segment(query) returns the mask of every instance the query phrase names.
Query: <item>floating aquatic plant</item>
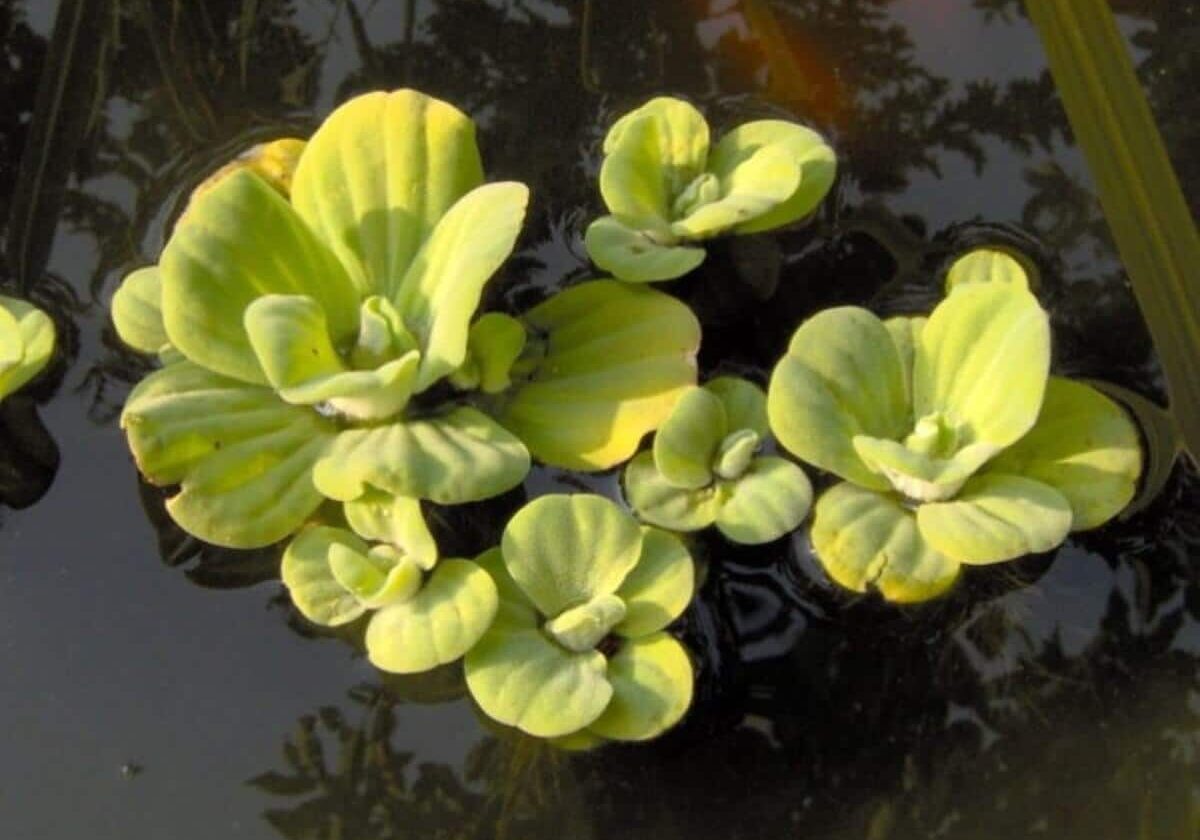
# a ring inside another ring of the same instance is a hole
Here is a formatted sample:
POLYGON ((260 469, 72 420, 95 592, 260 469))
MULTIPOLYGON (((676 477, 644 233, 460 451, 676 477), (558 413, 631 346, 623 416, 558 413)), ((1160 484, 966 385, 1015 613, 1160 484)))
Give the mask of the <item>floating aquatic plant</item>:
POLYGON ((235 547, 263 546, 295 532, 326 498, 350 503, 371 490, 451 504, 490 497, 519 483, 529 468, 529 455, 522 443, 476 408, 447 398, 434 388, 466 360, 469 329, 484 284, 513 249, 529 193, 518 182, 484 184, 472 121, 452 106, 412 91, 363 95, 339 107, 320 127, 299 155, 288 196, 249 167, 239 167, 197 193, 165 246, 158 266, 133 273, 122 293, 129 299, 113 308, 119 331, 135 346, 148 350, 163 339, 170 347, 169 364, 140 383, 127 402, 121 421, 141 471, 154 483, 181 485, 167 508, 182 528, 210 542, 235 547))
POLYGON ((364 634, 369 661, 383 670, 398 673, 420 673, 458 659, 475 644, 491 624, 497 609, 497 590, 488 573, 467 559, 439 559, 436 545, 421 514, 418 501, 374 491, 344 506, 345 514, 352 530, 318 525, 303 529, 285 550, 281 566, 282 578, 300 612, 316 624, 334 627, 352 622, 367 612, 373 612, 364 634))
POLYGON ((619 119, 609 131, 602 146, 605 155, 600 174, 600 191, 610 214, 594 221, 586 232, 586 248, 596 265, 629 282, 652 282, 680 277, 703 262, 706 251, 695 243, 721 235, 754 233, 781 227, 810 215, 829 191, 836 172, 835 154, 815 131, 784 120, 756 120, 733 129, 710 148, 709 128, 702 114, 686 101, 660 96, 619 119))
POLYGON ((950 272, 960 280, 928 318, 892 318, 885 322, 859 307, 834 308, 817 314, 798 328, 771 378, 768 401, 769 424, 780 443, 804 461, 844 479, 818 499, 811 533, 815 554, 834 581, 859 592, 873 586, 891 601, 918 601, 938 595, 955 581, 962 565, 990 564, 1056 548, 1070 532, 1097 527, 1119 513, 1133 497, 1142 462, 1136 428, 1120 408, 1092 387, 1049 374, 1051 352, 1049 318, 1023 280, 1013 278, 1009 261, 978 253, 950 272), (983 260, 991 260, 998 276, 988 281, 983 260))
POLYGON ((53 354, 56 334, 53 321, 42 311, 24 300, 0 295, 0 401, 15 392, 35 377, 45 366, 53 354))
POLYGON ((536 736, 560 739, 565 746, 587 746, 606 739, 636 741, 654 737, 679 721, 691 703, 694 673, 685 648, 664 630, 684 609, 693 595, 694 573, 691 557, 677 538, 661 530, 644 527, 610 501, 595 495, 553 495, 537 498, 516 514, 505 529, 501 545, 478 559, 496 583, 500 605, 493 625, 465 658, 466 681, 471 694, 487 716, 536 736))
POLYGON ((200 186, 176 226, 157 264, 129 274, 113 301, 113 316, 122 339, 138 350, 159 354, 165 366, 137 385, 121 418, 139 468, 152 483, 181 486, 166 506, 177 524, 203 540, 231 547, 262 547, 296 532, 327 498, 347 505, 377 492, 392 498, 451 504, 486 499, 519 484, 530 467, 530 449, 548 463, 587 469, 605 468, 632 455, 641 436, 660 422, 681 390, 693 383, 700 327, 684 305, 667 296, 603 280, 574 286, 518 318, 493 312, 474 320, 484 285, 512 251, 529 194, 518 182, 485 184, 471 120, 445 102, 408 90, 363 95, 336 109, 306 144, 285 139, 244 157, 200 186), (632 354, 623 344, 642 335, 654 337, 632 354))
POLYGON ((782 458, 760 454, 769 433, 765 394, 756 384, 734 377, 721 377, 686 392, 656 434, 652 450, 636 457, 626 468, 624 481, 627 499, 637 516, 645 522, 675 531, 693 531, 714 525, 733 542, 752 544, 770 542, 797 528, 807 513, 812 501, 812 486, 801 468, 782 458))

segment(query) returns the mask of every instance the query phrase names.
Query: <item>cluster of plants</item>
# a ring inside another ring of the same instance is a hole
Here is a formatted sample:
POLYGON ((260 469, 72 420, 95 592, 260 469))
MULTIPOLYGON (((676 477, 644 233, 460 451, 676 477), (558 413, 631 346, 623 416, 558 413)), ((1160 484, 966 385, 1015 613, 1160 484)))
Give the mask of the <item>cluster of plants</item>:
POLYGON ((684 533, 713 527, 733 543, 762 544, 796 532, 808 518, 815 491, 799 460, 816 470, 821 492, 808 530, 817 557, 833 581, 897 601, 920 601, 945 592, 965 565, 993 563, 1055 548, 1070 532, 1102 525, 1130 502, 1142 464, 1137 432, 1122 410, 1090 386, 1050 375, 1050 328, 1020 262, 1002 251, 980 250, 961 257, 948 273, 946 297, 930 315, 882 320, 855 306, 824 310, 800 325, 767 387, 729 375, 698 383, 699 322, 683 302, 646 284, 683 276, 701 263, 706 238, 774 230, 811 217, 834 183, 835 154, 814 131, 780 119, 747 122, 712 144, 704 117, 685 101, 658 97, 616 121, 605 139, 599 189, 609 212, 586 229, 587 253, 609 275, 576 283, 524 312, 479 311, 485 286, 513 251, 530 195, 522 183, 485 183, 473 123, 457 109, 421 93, 405 90, 359 96, 338 108, 307 141, 287 139, 257 147, 194 190, 156 264, 130 273, 112 300, 113 320, 123 341, 162 362, 130 394, 120 420, 141 473, 153 484, 177 487, 165 508, 182 529, 215 545, 252 549, 286 541, 280 573, 299 612, 329 628, 364 620, 366 655, 383 671, 417 674, 462 659, 468 690, 493 720, 571 748, 652 738, 681 720, 692 700, 693 669, 688 651, 667 631, 694 595, 696 572, 684 533), (536 497, 510 518, 496 547, 475 558, 444 557, 424 515, 428 507, 491 499, 522 484, 534 461, 579 472, 623 469, 624 506, 590 493, 536 497))

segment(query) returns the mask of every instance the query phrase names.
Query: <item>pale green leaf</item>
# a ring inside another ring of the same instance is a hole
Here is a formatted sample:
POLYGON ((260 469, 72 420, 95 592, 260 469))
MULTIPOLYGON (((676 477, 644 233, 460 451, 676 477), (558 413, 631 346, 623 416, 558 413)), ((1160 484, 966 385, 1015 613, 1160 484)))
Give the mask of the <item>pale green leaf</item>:
POLYGON ((947 591, 958 578, 961 568, 959 564, 937 551, 922 538, 913 513, 894 497, 843 482, 828 490, 817 500, 811 534, 814 553, 824 569, 835 582, 859 593, 875 587, 887 600, 903 603, 929 600, 947 591))
MULTIPOLYGON (((245 308, 243 320, 249 343, 269 384, 277 391, 308 383, 312 380, 329 378, 346 370, 329 334, 325 314, 316 301, 305 296, 275 294, 259 297, 245 308)), ((303 404, 317 402, 320 398, 308 400, 286 400, 303 404)))
POLYGON ((608 663, 608 677, 613 689, 612 699, 600 717, 589 726, 589 731, 609 739, 627 741, 642 741, 655 737, 679 722, 692 703, 694 674, 688 654, 680 643, 665 633, 657 633, 646 637, 626 641, 608 663))
POLYGON ((394 545, 427 571, 433 567, 438 557, 438 548, 422 513, 419 499, 393 495, 374 488, 368 488, 363 494, 344 504, 344 511, 347 522, 358 535, 367 540, 394 545))
POLYGON ((947 294, 966 283, 994 283, 1014 285, 1027 290, 1030 286, 1028 275, 1021 263, 1010 254, 1004 251, 991 248, 979 248, 970 251, 956 259, 948 271, 945 282, 947 294))
POLYGON ((626 225, 613 216, 604 216, 590 223, 585 234, 585 247, 592 261, 601 269, 626 282, 644 283, 669 280, 681 277, 700 265, 706 257, 705 248, 660 243, 650 233, 626 225))
POLYGON ((652 453, 645 451, 634 458, 625 469, 623 478, 626 500, 636 516, 643 521, 673 531, 693 531, 705 528, 714 523, 725 492, 724 483, 714 483, 697 491, 678 487, 667 480, 656 468, 652 453))
POLYGON ((334 440, 334 427, 313 411, 283 404, 273 392, 214 374, 186 361, 150 374, 128 398, 121 422, 140 470, 155 484, 181 484, 181 492, 167 502, 167 509, 182 528, 208 542, 236 548, 260 547, 279 540, 296 530, 323 501, 311 481, 312 467, 334 440))
POLYGON ((1059 377, 1050 377, 1040 416, 1032 430, 990 464, 987 470, 1023 476, 1050 486, 1065 496, 1073 510, 1072 531, 1078 531, 1098 527, 1122 511, 1134 498, 1142 465, 1142 452, 1137 430, 1125 412, 1111 400, 1090 386, 1059 377))
POLYGON ((674 221, 670 227, 671 233, 679 237, 692 240, 714 237, 761 217, 788 200, 800 184, 801 170, 786 150, 773 146, 762 146, 736 164, 732 170, 720 175, 720 196, 717 200, 698 206, 685 217, 674 221))
POLYGON ((784 151, 800 172, 800 178, 787 200, 765 213, 748 220, 736 229, 736 233, 753 233, 774 229, 802 219, 812 214, 829 192, 836 176, 836 155, 819 134, 801 125, 781 120, 763 120, 750 122, 737 127, 721 138, 714 148, 708 164, 709 170, 723 177, 762 148, 774 148, 784 151))
POLYGON ((683 391, 696 382, 696 355, 700 341, 700 325, 689 308, 676 299, 649 288, 628 285, 611 280, 598 280, 571 287, 530 310, 523 318, 531 334, 543 337, 530 343, 515 369, 528 379, 513 389, 498 415, 504 426, 520 437, 539 460, 555 466, 588 471, 608 468, 631 458, 644 435, 660 426, 683 391))
POLYGON ((452 381, 456 386, 467 390, 477 388, 487 394, 496 394, 508 389, 512 383, 511 376, 512 368, 525 347, 527 335, 521 322, 510 316, 496 311, 482 316, 471 326, 468 339, 468 354, 463 366, 453 376, 452 381))
POLYGON ((683 393, 656 434, 653 446, 653 456, 656 468, 669 483, 684 489, 700 489, 713 481, 712 470, 722 442, 729 430, 724 407, 718 397, 701 387, 693 387, 683 393))
POLYGON ((416 391, 422 391, 460 366, 466 357, 470 324, 479 305, 484 285, 511 253, 524 218, 529 192, 522 183, 504 182, 480 186, 464 196, 449 209, 417 253, 394 296, 395 303, 408 327, 417 336, 422 356, 416 391))
POLYGON ((371 619, 366 630, 365 641, 368 657, 377 668, 393 673, 420 673, 457 660, 473 648, 489 629, 497 613, 498 601, 496 586, 486 571, 468 560, 450 559, 439 563, 418 593, 410 599, 381 608, 371 619))
POLYGON ((616 633, 627 638, 635 638, 649 635, 665 628, 680 615, 691 601, 695 590, 695 572, 693 560, 684 544, 673 535, 656 528, 642 527, 643 537, 641 554, 635 566, 616 593, 626 604, 626 616, 614 629, 616 633))
POLYGON ((752 430, 743 428, 733 432, 723 439, 714 460, 713 472, 720 480, 735 481, 741 478, 750 467, 762 443, 759 434, 752 430))
POLYGON ((367 544, 343 529, 327 527, 311 527, 303 530, 291 541, 283 555, 280 567, 281 580, 287 588, 293 603, 304 617, 319 625, 332 627, 350 623, 367 610, 360 599, 341 585, 333 576, 329 562, 329 550, 334 544, 342 545, 354 552, 364 554, 369 550, 367 544))
POLYGON ((587 727, 597 719, 611 700, 613 689, 606 676, 607 664, 603 655, 594 650, 582 653, 570 653, 551 641, 538 629, 510 630, 496 626, 466 655, 464 666, 467 685, 471 695, 489 717, 535 736, 551 738, 565 736, 587 727))
POLYGON ((330 334, 335 344, 350 343, 357 332, 359 300, 352 283, 333 254, 310 230, 282 196, 259 177, 242 170, 230 176, 198 198, 175 229, 162 254, 159 265, 162 282, 162 308, 165 328, 171 343, 189 359, 213 371, 257 385, 267 381, 250 346, 242 315, 255 298, 269 294, 309 296, 325 314, 330 334))
POLYGON ((936 550, 960 563, 985 564, 1000 562, 1054 549, 1064 541, 1071 528, 1072 514, 1070 504, 1062 494, 1047 484, 1013 475, 991 473, 973 477, 952 501, 921 505, 916 512, 917 520, 922 536, 936 550))
POLYGON ((937 306, 923 329, 914 359, 913 402, 916 419, 939 412, 956 426, 961 445, 982 441, 1000 447, 1009 446, 1029 430, 1038 417, 1049 371, 1050 353, 1050 332, 1048 316, 1031 293, 1017 285, 989 283, 966 283, 937 306))
POLYGON ((30 381, 46 366, 54 352, 56 332, 53 320, 38 308, 23 300, 0 295, 0 399, 16 391, 30 381))
POLYGON ((457 504, 491 498, 521 483, 530 468, 529 454, 523 444, 495 422, 474 408, 458 407, 443 415, 414 420, 400 420, 371 428, 351 429, 339 434, 334 446, 316 465, 312 480, 325 496, 340 501, 352 501, 373 487, 395 495, 429 500, 442 504, 457 504))
POLYGON ((614 594, 636 563, 641 552, 642 534, 635 520, 606 498, 590 494, 565 495, 557 494, 537 498, 518 511, 505 528, 501 544, 506 568, 523 591, 545 616, 553 618, 563 611, 601 595, 614 594))
POLYGON ((250 343, 269 382, 284 401, 299 405, 324 403, 350 417, 361 420, 383 419, 397 414, 408 402, 414 391, 420 360, 419 351, 411 350, 373 370, 348 370, 332 343, 323 312, 312 299, 302 296, 264 295, 245 308, 244 320, 250 343))
POLYGON ((422 569, 409 557, 390 545, 376 545, 364 553, 345 545, 331 545, 328 552, 328 565, 335 580, 360 600, 367 609, 375 609, 409 600, 420 590, 423 578, 422 569))
POLYGON ((749 470, 737 480, 729 483, 716 517, 716 526, 725 537, 734 542, 744 544, 759 544, 773 541, 798 528, 811 507, 813 495, 811 483, 801 468, 787 460, 775 457, 762 457, 754 460, 749 470))
POLYGON ((912 426, 903 361, 887 327, 870 312, 850 306, 821 311, 796 329, 787 352, 773 371, 768 392, 768 414, 772 433, 781 444, 800 459, 865 487, 887 489, 887 481, 870 470, 862 461, 852 445, 856 435, 893 439, 902 438, 912 426))
POLYGON ((603 150, 606 156, 600 175, 601 192, 610 211, 624 221, 636 225, 636 220, 667 222, 674 199, 704 171, 709 145, 709 128, 703 116, 692 104, 672 97, 657 97, 619 119, 606 135, 603 150))
POLYGON ((760 386, 742 378, 731 376, 721 376, 706 382, 703 388, 719 398, 725 410, 728 429, 732 431, 748 429, 765 438, 769 432, 766 394, 760 386))
POLYGON ((157 264, 134 270, 124 278, 113 296, 111 303, 111 316, 118 335, 125 344, 140 352, 150 354, 157 353, 169 342, 163 321, 161 275, 157 264))
POLYGON ((870 469, 886 478, 895 490, 914 501, 940 501, 953 497, 973 474, 998 451, 999 447, 986 443, 969 444, 949 457, 943 458, 912 450, 900 442, 856 435, 853 440, 855 450, 870 469))
POLYGON ((493 630, 517 631, 539 628, 542 622, 533 604, 513 579, 505 564, 502 552, 498 546, 489 550, 476 558, 476 563, 488 573, 496 587, 499 605, 496 617, 493 623, 493 630))
POLYGON ((626 607, 624 601, 616 595, 607 593, 596 596, 577 606, 564 610, 544 624, 544 630, 549 637, 568 650, 574 652, 585 652, 594 648, 626 617, 626 607))
POLYGON ((912 375, 916 345, 920 339, 920 335, 927 321, 926 317, 910 317, 898 316, 887 319, 884 323, 897 347, 899 353, 904 374, 904 379, 910 402, 912 394, 912 375))
POLYGON ((421 246, 457 200, 482 183, 483 174, 472 120, 451 105, 418 92, 406 89, 364 94, 343 103, 319 127, 302 154, 292 185, 292 201, 300 215, 335 252, 363 298, 376 293, 393 298, 421 246))
POLYGON ((641 117, 630 122, 620 133, 619 137, 610 147, 602 163, 599 178, 599 188, 605 204, 612 215, 621 223, 636 229, 651 230, 669 239, 669 222, 673 197, 673 180, 668 162, 663 160, 660 150, 659 127, 652 117, 641 117))

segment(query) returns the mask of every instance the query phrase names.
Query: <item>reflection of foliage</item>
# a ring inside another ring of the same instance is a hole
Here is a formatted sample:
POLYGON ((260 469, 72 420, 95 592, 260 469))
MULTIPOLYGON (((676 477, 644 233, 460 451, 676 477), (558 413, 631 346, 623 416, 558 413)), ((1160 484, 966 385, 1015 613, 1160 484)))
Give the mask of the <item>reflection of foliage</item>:
POLYGON ((369 840, 406 837, 424 837, 444 840, 485 836, 478 825, 484 798, 468 788, 444 765, 425 764, 412 768, 413 754, 393 750, 396 713, 387 694, 376 689, 361 688, 351 691, 351 699, 363 709, 361 722, 354 726, 337 707, 323 707, 317 715, 302 718, 294 735, 284 743, 285 772, 266 772, 248 781, 251 786, 268 795, 302 800, 290 808, 269 808, 264 817, 282 836, 294 840, 369 840))
POLYGON ((0 0, 0 239, 2 239, 10 210, 8 203, 15 183, 17 166, 24 146, 34 105, 37 73, 42 64, 46 48, 44 40, 33 32, 25 20, 17 0, 0 0))

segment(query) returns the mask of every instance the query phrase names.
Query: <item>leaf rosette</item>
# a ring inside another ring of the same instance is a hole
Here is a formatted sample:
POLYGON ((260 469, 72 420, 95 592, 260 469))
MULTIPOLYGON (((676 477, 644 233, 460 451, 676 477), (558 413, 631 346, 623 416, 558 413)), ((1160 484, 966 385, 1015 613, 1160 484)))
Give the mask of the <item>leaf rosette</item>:
POLYGON ((512 251, 529 199, 524 184, 484 182, 473 122, 454 107, 411 90, 365 94, 339 106, 308 141, 278 140, 224 168, 195 191, 156 265, 131 272, 113 298, 113 318, 121 339, 137 350, 158 354, 165 366, 137 385, 121 419, 139 468, 151 483, 181 487, 167 503, 170 516, 187 531, 211 543, 238 548, 265 546, 295 533, 327 498, 347 504, 374 492, 449 505, 490 498, 519 484, 530 468, 532 450, 547 463, 599 470, 630 456, 639 437, 660 421, 681 390, 693 382, 700 327, 684 305, 664 295, 598 280, 561 292, 519 319, 498 312, 475 316, 485 285, 512 251), (607 351, 605 340, 626 339, 639 329, 659 331, 654 351, 639 359, 607 351), (574 422, 583 409, 589 422, 574 422))
POLYGON ((963 565, 984 565, 1055 549, 1071 532, 1097 527, 1118 514, 1132 500, 1142 465, 1137 429, 1121 408, 1089 385, 1050 375, 1050 321, 1012 259, 975 254, 951 270, 950 292, 929 317, 880 319, 860 308, 844 307, 821 311, 799 327, 771 377, 768 400, 769 425, 780 443, 801 460, 844 479, 817 499, 811 537, 817 557, 834 581, 858 592, 874 586, 890 601, 920 601, 940 595, 954 583, 963 565))
POLYGON ((720 377, 684 393, 655 436, 652 450, 637 456, 624 471, 625 496, 636 515, 645 522, 674 531, 695 531, 714 525, 727 538, 737 543, 756 544, 773 541, 797 528, 811 507, 812 486, 800 467, 784 459, 760 452, 769 435, 765 393, 755 384, 735 377, 720 377))
POLYGON ((0 400, 19 390, 42 371, 52 356, 55 348, 56 332, 52 319, 38 308, 23 300, 0 295, 0 400))
POLYGON ((710 129, 702 114, 686 101, 660 96, 620 118, 610 129, 603 144, 600 190, 609 214, 594 221, 586 231, 585 244, 595 264, 628 282, 652 282, 681 277, 704 261, 705 251, 695 243, 722 235, 755 233, 788 225, 812 214, 830 189, 837 169, 834 151, 812 130, 785 120, 759 120, 738 126, 710 147, 710 129))
POLYGON ((534 500, 519 511, 506 527, 500 546, 482 556, 478 563, 490 573, 499 594, 499 608, 491 628, 464 659, 467 687, 482 710, 491 718, 535 736, 554 739, 565 746, 587 746, 607 740, 636 741, 651 739, 677 723, 691 704, 694 674, 686 649, 664 630, 683 611, 693 596, 694 570, 690 555, 679 540, 665 531, 644 527, 610 501, 595 495, 550 495, 534 500))
POLYGON ((281 575, 298 610, 312 622, 331 628, 347 624, 370 612, 364 636, 368 658, 377 668, 394 673, 420 673, 457 660, 477 643, 495 618, 498 605, 496 587, 488 573, 475 563, 465 559, 438 559, 437 547, 425 523, 417 500, 373 491, 343 507, 350 529, 317 525, 304 528, 289 545, 281 562, 281 575))

